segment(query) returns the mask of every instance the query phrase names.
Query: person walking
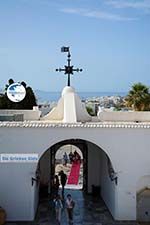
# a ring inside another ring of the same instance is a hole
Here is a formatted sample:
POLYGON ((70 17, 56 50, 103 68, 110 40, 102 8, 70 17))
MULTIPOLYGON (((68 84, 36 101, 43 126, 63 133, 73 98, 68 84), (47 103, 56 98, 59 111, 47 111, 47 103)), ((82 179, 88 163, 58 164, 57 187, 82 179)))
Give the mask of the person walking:
POLYGON ((61 195, 57 195, 55 199, 54 198, 54 203, 56 216, 56 220, 58 224, 59 225, 61 224, 61 217, 63 206, 60 196, 61 195))
POLYGON ((73 160, 73 156, 74 156, 72 152, 72 150, 69 154, 70 165, 71 163, 72 165, 73 160))
POLYGON ((60 183, 59 185, 59 179, 57 175, 55 175, 52 181, 52 194, 54 197, 58 195, 59 187, 60 183))
POLYGON ((68 221, 69 225, 73 225, 73 210, 75 206, 75 204, 74 200, 73 200, 71 195, 69 194, 67 195, 66 204, 66 208, 68 217, 68 221))
POLYGON ((67 179, 67 175, 65 174, 63 170, 61 170, 59 174, 62 187, 62 198, 64 198, 64 190, 66 183, 67 179))
POLYGON ((63 165, 66 166, 68 162, 68 156, 66 152, 65 152, 63 156, 63 165))

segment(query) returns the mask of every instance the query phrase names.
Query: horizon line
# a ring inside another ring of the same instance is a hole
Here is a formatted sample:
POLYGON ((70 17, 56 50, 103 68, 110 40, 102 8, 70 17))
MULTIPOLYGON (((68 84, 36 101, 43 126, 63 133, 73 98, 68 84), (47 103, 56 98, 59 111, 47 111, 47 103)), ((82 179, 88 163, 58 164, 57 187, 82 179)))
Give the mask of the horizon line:
MULTIPOLYGON (((89 92, 94 93, 99 92, 103 93, 107 93, 111 92, 109 93, 113 92, 120 93, 125 93, 129 91, 125 90, 127 91, 114 91, 116 90, 112 91, 108 91, 104 90, 106 91, 100 90, 102 91, 98 90, 94 91, 96 90, 76 90, 76 92, 84 93, 85 92, 89 92)), ((52 90, 50 91, 46 90, 38 89, 32 89, 35 91, 51 92, 56 92, 54 93, 59 92, 60 92, 61 94, 62 90, 54 90, 56 91, 52 90)))

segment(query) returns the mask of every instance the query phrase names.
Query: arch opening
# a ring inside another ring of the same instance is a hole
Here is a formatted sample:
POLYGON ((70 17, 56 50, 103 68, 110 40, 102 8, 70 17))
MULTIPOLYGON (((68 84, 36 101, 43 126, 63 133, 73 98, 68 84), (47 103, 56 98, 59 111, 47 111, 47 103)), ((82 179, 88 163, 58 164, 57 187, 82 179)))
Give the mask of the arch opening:
MULTIPOLYGON (((59 160, 63 160, 58 157, 60 151, 61 151, 67 147, 68 145, 70 149, 76 149, 80 152, 82 163, 82 190, 86 193, 91 194, 96 197, 102 198, 107 206, 113 217, 115 217, 115 203, 116 205, 115 196, 115 192, 117 184, 117 177, 112 164, 111 160, 104 150, 95 144, 85 140, 79 139, 68 139, 70 140, 65 140, 57 143, 52 146, 41 155, 38 165, 38 171, 40 171, 39 186, 40 196, 52 196, 52 179, 56 173, 58 175, 59 171, 57 167, 60 162, 58 163, 59 160)), ((68 189, 67 185, 65 189, 68 189)), ((62 153, 61 156, 62 158, 62 153)))
POLYGON ((61 147, 56 151, 55 156, 55 176, 56 174, 59 178, 59 182, 61 185, 61 180, 59 174, 60 176, 61 171, 65 171, 63 172, 67 175, 66 188, 67 189, 72 189, 81 190, 83 187, 83 166, 84 160, 82 151, 77 147, 74 145, 70 145, 68 144, 61 147))

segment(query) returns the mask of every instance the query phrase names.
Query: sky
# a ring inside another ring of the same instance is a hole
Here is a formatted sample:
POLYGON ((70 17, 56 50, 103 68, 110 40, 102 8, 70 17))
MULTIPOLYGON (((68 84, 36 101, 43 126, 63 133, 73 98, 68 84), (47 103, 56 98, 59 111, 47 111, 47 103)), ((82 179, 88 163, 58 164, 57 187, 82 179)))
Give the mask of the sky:
POLYGON ((75 73, 71 78, 71 84, 78 91, 95 91, 125 92, 129 90, 134 83, 141 82, 150 86, 150 0, 0 0, 0 88, 4 88, 9 78, 13 78, 17 82, 25 81, 29 85, 35 90, 38 89, 46 91, 61 91, 67 82, 67 76, 62 73, 55 72, 56 68, 63 67, 66 63, 66 53, 60 53, 61 46, 70 46, 73 66, 84 69, 82 73, 75 73))

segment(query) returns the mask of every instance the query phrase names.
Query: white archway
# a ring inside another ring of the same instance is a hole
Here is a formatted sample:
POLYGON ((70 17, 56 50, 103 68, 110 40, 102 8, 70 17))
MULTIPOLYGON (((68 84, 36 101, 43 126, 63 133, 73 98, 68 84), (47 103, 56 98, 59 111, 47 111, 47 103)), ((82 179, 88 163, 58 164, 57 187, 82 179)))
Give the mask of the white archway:
MULTIPOLYGON (((11 124, 0 128, 1 144, 1 152, 4 153, 12 153, 10 154, 19 153, 25 154, 36 153, 40 158, 44 152, 52 146, 64 140, 68 140, 72 138, 86 140, 94 144, 98 147, 98 151, 94 151, 103 153, 98 146, 100 146, 105 152, 111 160, 114 169, 118 177, 118 184, 113 186, 113 191, 109 192, 107 189, 107 194, 111 195, 109 197, 115 204, 112 214, 116 220, 136 220, 136 185, 138 177, 149 173, 149 161, 150 157, 149 144, 150 143, 149 139, 150 129, 140 128, 134 128, 124 125, 114 125, 110 127, 109 124, 102 124, 98 126, 88 124, 66 125, 59 124, 35 123, 32 124, 25 123, 15 125, 11 124)), ((0 190, 1 206, 7 211, 8 221, 27 220, 33 220, 35 213, 33 208, 34 204, 34 198, 35 194, 36 182, 32 186, 32 177, 35 178, 35 174, 37 163, 19 164, 18 163, 14 164, 10 163, 8 164, 0 163, 0 175, 1 181, 0 190), (14 203, 13 205, 9 204, 12 202, 14 203), (24 212, 22 209, 23 206, 24 212)), ((116 182, 110 182, 114 184, 116 182)))
POLYGON ((84 174, 86 181, 87 189, 86 189, 88 193, 92 193, 92 186, 96 186, 100 187, 102 197, 110 211, 113 216, 115 217, 116 194, 117 182, 117 176, 112 165, 111 160, 105 151, 95 144, 89 141, 81 139, 68 139, 57 142, 53 145, 47 150, 43 153, 40 159, 43 158, 44 160, 42 164, 43 164, 47 171, 50 171, 50 168, 45 164, 49 165, 50 161, 51 161, 50 167, 52 167, 54 162, 50 157, 52 157, 51 152, 52 151, 54 151, 54 155, 60 147, 69 144, 73 145, 77 147, 83 152, 83 156, 87 155, 86 163, 87 177, 84 172, 84 174))

